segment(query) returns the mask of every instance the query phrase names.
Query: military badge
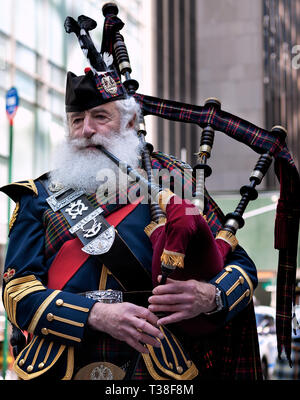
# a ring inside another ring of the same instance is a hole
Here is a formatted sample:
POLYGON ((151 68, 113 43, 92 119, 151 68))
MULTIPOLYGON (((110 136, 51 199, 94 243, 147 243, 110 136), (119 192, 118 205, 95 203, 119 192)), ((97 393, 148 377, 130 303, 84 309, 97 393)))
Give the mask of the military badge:
POLYGON ((88 207, 85 206, 81 199, 80 199, 75 202, 72 202, 70 205, 66 210, 66 211, 72 219, 76 219, 79 214, 81 216, 83 212, 84 211, 88 210, 88 207))
POLYGON ((112 95, 116 95, 118 90, 117 85, 113 78, 109 75, 104 75, 101 80, 101 83, 103 87, 106 92, 112 95))
POLYGON ((95 362, 84 367, 79 370, 76 374, 73 379, 76 380, 123 380, 125 376, 125 371, 116 365, 112 364, 108 362, 95 362))
POLYGON ((49 186, 49 190, 54 193, 59 191, 63 189, 63 185, 58 182, 54 182, 52 181, 49 186))

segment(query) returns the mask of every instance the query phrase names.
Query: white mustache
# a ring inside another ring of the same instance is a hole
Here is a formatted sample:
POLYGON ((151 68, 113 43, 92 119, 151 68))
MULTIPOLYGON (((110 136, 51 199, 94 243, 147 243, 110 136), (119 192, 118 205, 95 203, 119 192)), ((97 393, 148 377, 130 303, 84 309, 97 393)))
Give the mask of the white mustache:
POLYGON ((80 150, 91 146, 102 145, 109 148, 109 145, 113 142, 114 144, 117 136, 117 135, 121 135, 117 132, 111 132, 109 137, 104 136, 98 133, 94 134, 91 138, 69 138, 69 141, 73 148, 80 150))

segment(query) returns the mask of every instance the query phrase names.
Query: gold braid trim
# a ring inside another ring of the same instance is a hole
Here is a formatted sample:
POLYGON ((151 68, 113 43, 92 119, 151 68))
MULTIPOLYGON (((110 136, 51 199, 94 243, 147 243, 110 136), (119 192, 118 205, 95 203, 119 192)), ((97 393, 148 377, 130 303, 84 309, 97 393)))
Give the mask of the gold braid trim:
POLYGON ((99 285, 99 290, 104 290, 106 289, 107 279, 108 275, 111 275, 111 273, 107 267, 103 264, 102 267, 100 280, 99 285))
POLYGON ((62 379, 63 380, 71 380, 74 370, 74 347, 70 347, 72 346, 68 347, 68 352, 67 365, 67 369, 65 375, 62 379))
POLYGON ((185 255, 181 253, 173 252, 164 249, 161 257, 161 262, 166 265, 170 265, 181 268, 184 268, 184 259, 185 255))
POLYGON ((28 275, 20 278, 16 278, 8 282, 4 290, 3 299, 4 304, 7 314, 9 320, 18 327, 16 319, 16 314, 17 304, 26 296, 31 293, 38 291, 42 291, 46 290, 46 289, 39 280, 36 279, 34 275, 28 275))
MULTIPOLYGON (((249 287, 250 296, 249 303, 253 297, 254 287, 253 289, 253 284, 250 278, 246 272, 239 266, 235 265, 230 265, 231 268, 236 269, 241 273, 247 282, 249 287)), ((247 295, 248 297, 248 294, 247 295)))
POLYGON ((39 320, 47 307, 60 292, 59 290, 55 290, 43 301, 35 313, 27 330, 28 332, 33 333, 37 325, 39 320))
POLYGON ((22 187, 25 187, 33 191, 33 192, 36 196, 38 195, 38 191, 33 179, 28 179, 30 180, 19 182, 15 182, 11 184, 14 185, 22 187))
POLYGON ((9 222, 9 232, 10 232, 15 222, 19 211, 20 205, 20 204, 21 203, 17 202, 12 215, 9 222))
POLYGON ((173 192, 168 189, 165 189, 158 194, 158 198, 157 200, 162 211, 165 212, 166 212, 166 208, 170 199, 175 195, 173 192))
POLYGON ((238 240, 237 240, 235 235, 230 232, 225 230, 220 230, 216 236, 216 239, 222 240, 226 242, 231 245, 232 249, 232 251, 234 251, 238 244, 238 240))
MULTIPOLYGON (((53 366, 60 357, 64 351, 66 347, 65 345, 61 345, 56 354, 52 362, 47 367, 42 369, 39 371, 32 373, 28 373, 22 370, 18 364, 23 353, 24 352, 21 352, 15 361, 13 367, 14 370, 17 374, 22 380, 30 380, 38 376, 43 374, 53 366)), ((68 363, 67 371, 66 372, 66 376, 69 376, 72 366, 72 358, 71 356, 70 363, 71 364, 68 363)), ((50 341, 49 348, 51 347, 52 348, 53 343, 51 342, 50 341)))
POLYGON ((167 380, 171 379, 180 380, 191 380, 195 378, 198 374, 198 370, 193 362, 187 371, 181 375, 165 368, 161 364, 156 356, 152 346, 150 345, 146 345, 149 351, 149 354, 142 353, 143 358, 148 371, 151 376, 156 380, 167 380), (169 377, 164 377, 160 375, 156 371, 153 365, 154 362, 156 366, 163 373, 169 377))
POLYGON ((159 227, 165 225, 166 221, 166 219, 165 217, 161 217, 157 223, 154 221, 153 221, 148 225, 144 228, 144 232, 146 233, 149 238, 155 230, 159 227))

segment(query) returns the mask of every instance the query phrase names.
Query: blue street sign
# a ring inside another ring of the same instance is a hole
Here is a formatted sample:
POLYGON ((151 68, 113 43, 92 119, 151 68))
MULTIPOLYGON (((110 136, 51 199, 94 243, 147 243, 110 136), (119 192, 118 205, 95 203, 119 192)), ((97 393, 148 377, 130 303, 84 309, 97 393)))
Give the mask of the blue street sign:
POLYGON ((9 118, 13 118, 17 110, 19 103, 19 98, 17 90, 15 87, 13 87, 7 91, 6 96, 6 111, 9 118))

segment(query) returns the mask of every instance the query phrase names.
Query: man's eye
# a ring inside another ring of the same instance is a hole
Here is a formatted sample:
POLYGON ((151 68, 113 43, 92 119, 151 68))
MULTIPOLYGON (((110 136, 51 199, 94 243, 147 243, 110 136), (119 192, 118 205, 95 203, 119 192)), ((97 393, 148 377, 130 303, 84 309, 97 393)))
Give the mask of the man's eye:
POLYGON ((77 118, 73 120, 73 124, 76 125, 77 125, 83 121, 83 118, 77 118))
POLYGON ((104 120, 107 119, 107 116, 102 114, 99 114, 95 115, 95 118, 100 120, 104 120))

